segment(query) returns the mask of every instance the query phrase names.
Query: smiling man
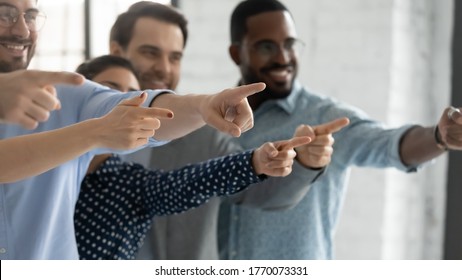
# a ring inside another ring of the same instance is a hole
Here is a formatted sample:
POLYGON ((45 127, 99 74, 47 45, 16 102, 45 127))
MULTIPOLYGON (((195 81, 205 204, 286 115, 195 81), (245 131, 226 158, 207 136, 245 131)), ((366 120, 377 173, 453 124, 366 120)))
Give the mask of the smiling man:
MULTIPOLYGON (((300 45, 293 16, 284 4, 276 0, 248 0, 240 2, 232 12, 230 23, 230 46, 228 50, 232 59, 241 72, 239 84, 247 84, 259 81, 268 84, 265 90, 249 98, 250 103, 255 115, 255 129, 235 140, 245 147, 252 146, 263 138, 270 139, 276 135, 290 134, 290 128, 302 123, 318 124, 340 117, 349 117, 350 124, 335 135, 334 150, 331 161, 323 176, 318 179, 296 207, 284 212, 264 211, 230 203, 224 207, 221 217, 222 257, 226 259, 328 259, 333 258, 333 238, 343 202, 345 198, 348 175, 352 166, 366 166, 379 168, 394 167, 407 172, 415 171, 421 164, 442 154, 448 149, 455 150, 462 150, 462 115, 455 109, 447 108, 434 126, 426 127, 415 125, 406 125, 393 129, 386 129, 384 124, 371 119, 359 109, 322 95, 311 92, 301 85, 297 78, 300 54, 298 50, 300 45), (288 131, 281 131, 280 127, 288 128, 288 131), (448 117, 448 112, 457 112, 448 117)), ((315 153, 317 149, 314 145, 321 130, 315 129, 314 141, 305 147, 310 152, 302 153, 303 148, 297 148, 298 160, 308 167, 313 167, 309 162, 309 155, 315 153)))
POLYGON ((23 11, 20 10, 14 5, 15 1, 2 1, 0 4, 0 27, 5 31, 9 29, 10 32, 2 32, 0 35, 0 72, 10 72, 19 69, 23 69, 27 68, 35 52, 38 31, 42 28, 47 17, 35 7, 30 6, 23 11), (18 20, 25 23, 23 24, 16 24, 18 20))
POLYGON ((153 89, 164 88, 175 90, 179 82, 183 52, 187 39, 188 34, 186 26, 187 22, 185 18, 174 9, 164 5, 145 1, 141 1, 136 3, 130 7, 129 12, 119 15, 111 30, 110 37, 110 53, 128 59, 134 66, 138 76, 142 88, 149 88, 153 89))

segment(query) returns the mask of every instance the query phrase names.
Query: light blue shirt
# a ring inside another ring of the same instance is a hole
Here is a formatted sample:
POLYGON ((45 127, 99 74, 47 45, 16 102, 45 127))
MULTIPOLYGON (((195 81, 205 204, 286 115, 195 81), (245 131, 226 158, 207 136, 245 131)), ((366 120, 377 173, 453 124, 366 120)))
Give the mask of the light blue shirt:
MULTIPOLYGON (((74 207, 78 196, 80 185, 92 157, 97 153, 108 152, 107 150, 96 150, 85 154, 80 157, 65 163, 41 175, 9 184, 0 184, 0 259, 78 259, 78 256, 73 223, 74 207)), ((57 86, 56 90, 62 105, 62 109, 51 113, 49 120, 41 124, 33 131, 23 129, 19 126, 0 124, 0 140, 20 135, 51 130, 69 125, 91 118, 103 116, 107 113, 122 100, 141 93, 136 91, 125 95, 87 80, 82 86, 57 86)), ((163 91, 147 91, 149 97, 144 105, 149 106, 154 97, 163 91)), ((151 139, 149 145, 154 146, 165 143, 151 139)))
MULTIPOLYGON (((382 124, 372 120, 360 110, 326 97, 310 93, 296 82, 293 90, 288 98, 264 102, 254 113, 255 124, 252 130, 235 139, 246 149, 267 141, 290 138, 299 124, 319 125, 341 117, 350 117, 350 125, 334 135, 335 141, 332 160, 322 176, 315 181, 308 192, 294 208, 281 211, 266 211, 260 208, 254 208, 230 203, 222 205, 219 236, 221 258, 228 259, 332 259, 333 237, 344 198, 349 174, 351 166, 394 167, 406 171, 412 171, 416 168, 405 167, 401 161, 398 153, 401 136, 412 126, 406 126, 396 129, 386 129, 382 124)), ((303 172, 298 169, 293 172, 303 172)), ((282 190, 286 186, 280 186, 282 190)))

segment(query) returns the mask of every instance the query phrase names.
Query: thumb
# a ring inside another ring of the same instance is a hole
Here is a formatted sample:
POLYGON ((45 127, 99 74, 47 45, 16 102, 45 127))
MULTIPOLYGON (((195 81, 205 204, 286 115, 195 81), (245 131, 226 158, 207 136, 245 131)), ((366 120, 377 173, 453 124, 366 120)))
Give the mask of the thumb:
POLYGON ((278 155, 278 150, 273 143, 269 142, 267 143, 265 143, 262 148, 263 148, 263 150, 267 156, 267 157, 272 158, 278 155))
POLYGON ((457 108, 450 106, 446 111, 446 113, 449 119, 455 122, 455 123, 462 124, 462 113, 459 108, 457 108))
POLYGON ((119 103, 119 105, 132 106, 140 106, 146 101, 147 97, 147 93, 143 91, 140 95, 127 99, 123 100, 119 103))
POLYGON ((45 87, 44 85, 44 90, 45 90, 55 98, 56 103, 54 109, 56 110, 60 110, 61 108, 61 103, 60 101, 57 97, 57 95, 55 87, 52 85, 46 85, 45 87))
POLYGON ((296 130, 294 134, 294 137, 307 136, 313 139, 317 136, 316 135, 313 128, 311 126, 307 125, 299 125, 296 130))

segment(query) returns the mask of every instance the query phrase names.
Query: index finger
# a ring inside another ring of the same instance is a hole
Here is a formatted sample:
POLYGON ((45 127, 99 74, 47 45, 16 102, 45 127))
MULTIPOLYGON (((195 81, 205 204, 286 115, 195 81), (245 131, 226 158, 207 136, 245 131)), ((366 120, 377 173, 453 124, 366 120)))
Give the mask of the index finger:
POLYGON ((147 117, 153 117, 163 119, 172 119, 174 116, 173 112, 171 110, 163 108, 153 107, 148 107, 146 108, 142 107, 139 109, 145 109, 146 111, 147 117))
POLYGON ((259 83, 254 83, 246 85, 239 86, 235 88, 229 89, 231 95, 233 99, 236 99, 241 100, 247 97, 256 93, 260 92, 266 88, 266 84, 261 82, 257 82, 259 83))
POLYGON ((340 131, 341 129, 349 124, 349 119, 345 117, 337 119, 321 125, 315 126, 314 129, 316 135, 329 134, 331 134, 340 131))
POLYGON ((306 136, 298 136, 300 137, 295 137, 288 140, 281 141, 280 144, 281 144, 278 149, 280 151, 284 150, 288 150, 307 144, 311 142, 312 140, 310 137, 306 136))
POLYGON ((58 84, 80 85, 84 82, 85 78, 81 75, 77 73, 60 71, 62 72, 52 71, 39 71, 35 70, 30 74, 34 75, 39 84, 43 86, 47 85, 58 84))

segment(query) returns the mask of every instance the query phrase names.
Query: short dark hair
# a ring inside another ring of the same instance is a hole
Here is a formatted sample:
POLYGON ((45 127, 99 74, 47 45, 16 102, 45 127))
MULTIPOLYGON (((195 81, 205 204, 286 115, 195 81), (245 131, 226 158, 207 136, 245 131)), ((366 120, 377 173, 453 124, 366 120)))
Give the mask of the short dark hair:
POLYGON ((124 58, 112 55, 102 55, 104 56, 99 56, 92 59, 84 62, 79 65, 76 70, 77 73, 82 74, 86 79, 93 80, 95 76, 106 70, 110 68, 117 67, 125 68, 130 71, 137 77, 135 70, 132 65, 130 61, 124 58))
POLYGON ((234 10, 231 16, 230 31, 231 39, 231 43, 239 43, 245 35, 247 31, 246 23, 248 18, 255 15, 266 12, 275 11, 285 11, 290 12, 282 3, 276 0, 246 0, 239 3, 234 10))
POLYGON ((165 22, 174 24, 180 27, 184 41, 183 48, 186 44, 188 35, 187 25, 187 21, 184 15, 175 8, 173 7, 162 4, 149 1, 140 1, 130 6, 127 11, 119 15, 111 29, 110 36, 110 41, 116 41, 122 48, 126 49, 132 37, 135 24, 138 19, 144 17, 150 17, 165 22))

